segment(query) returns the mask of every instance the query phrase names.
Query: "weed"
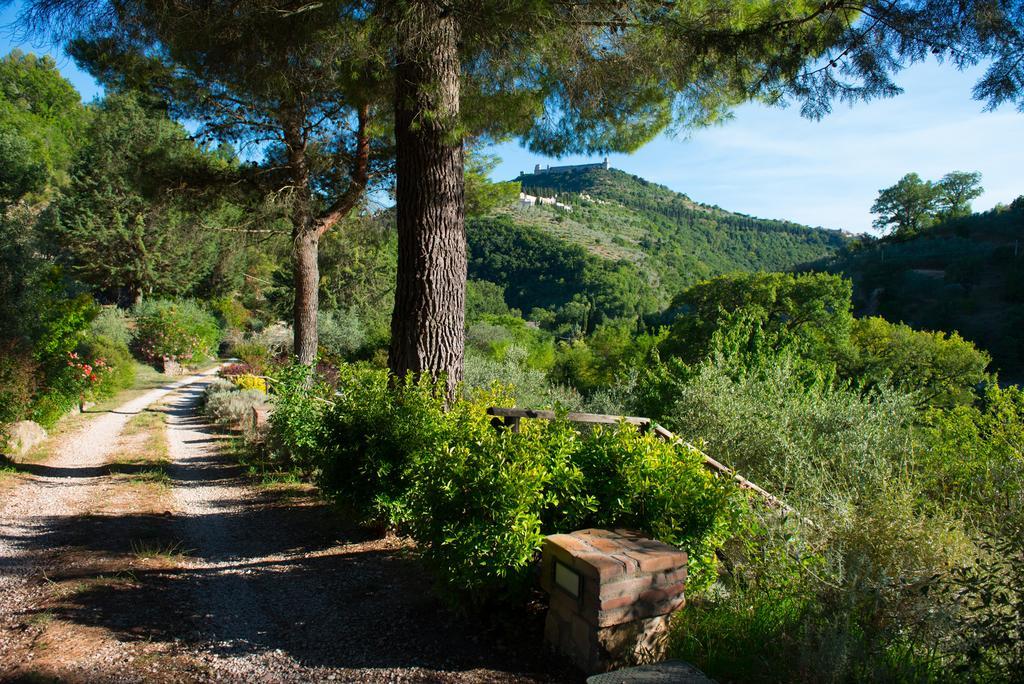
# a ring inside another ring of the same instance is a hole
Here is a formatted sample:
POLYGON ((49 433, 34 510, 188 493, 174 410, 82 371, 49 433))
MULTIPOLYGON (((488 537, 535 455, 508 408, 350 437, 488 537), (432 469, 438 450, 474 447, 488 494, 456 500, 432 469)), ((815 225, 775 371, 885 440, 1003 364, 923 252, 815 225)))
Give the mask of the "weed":
POLYGON ((133 540, 130 546, 134 555, 141 560, 155 559, 169 562, 182 561, 191 551, 184 548, 181 541, 170 542, 150 539, 151 540, 133 540))

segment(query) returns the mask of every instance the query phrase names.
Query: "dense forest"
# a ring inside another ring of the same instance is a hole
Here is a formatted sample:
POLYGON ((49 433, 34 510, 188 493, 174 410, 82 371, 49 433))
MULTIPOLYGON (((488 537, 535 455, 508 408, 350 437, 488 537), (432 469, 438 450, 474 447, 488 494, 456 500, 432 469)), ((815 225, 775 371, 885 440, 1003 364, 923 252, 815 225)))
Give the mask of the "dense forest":
MULTIPOLYGON (((13 52, 0 62, 0 425, 32 420, 51 428, 76 406, 131 386, 138 364, 197 367, 231 358, 202 400, 210 419, 234 430, 258 409, 271 410, 268 425, 234 431, 240 457, 255 479, 308 483, 367 528, 410 537, 446 599, 463 611, 498 612, 533 601, 534 564, 545 534, 589 527, 632 527, 689 551, 688 607, 675 618, 667 652, 696 663, 721 681, 1016 681, 1024 670, 1020 618, 1024 611, 1024 457, 1024 392, 1005 383, 1019 367, 1020 205, 951 218, 881 240, 850 240, 839 233, 728 213, 617 170, 490 183, 486 158, 471 150, 465 163, 469 281, 465 293, 465 379, 454 391, 428 373, 397 377, 387 368, 400 252, 396 212, 362 201, 319 240, 315 363, 297 360, 294 197, 263 191, 252 175, 271 175, 283 150, 270 147, 268 169, 241 159, 231 146, 197 140, 152 93, 116 87, 86 105, 49 59, 13 52), (532 421, 521 432, 495 431, 485 410, 495 405, 647 416, 680 435, 680 443, 663 442, 626 424, 588 431, 565 420, 532 421), (799 515, 779 517, 703 466, 704 452, 786 499, 799 515), (517 208, 518 190, 555 194, 573 210, 517 208)), ((331 203, 311 180, 309 204, 319 212, 331 203)))
POLYGON ((918 329, 956 331, 993 355, 993 367, 999 371, 1002 380, 1019 383, 1024 375, 1024 247, 1020 244, 1024 234, 1024 199, 1019 198, 1007 205, 1001 205, 989 211, 941 219, 908 235, 897 232, 882 239, 864 238, 851 243, 834 256, 817 263, 814 267, 845 275, 853 280, 855 310, 862 315, 879 315, 894 321, 902 321, 918 329))

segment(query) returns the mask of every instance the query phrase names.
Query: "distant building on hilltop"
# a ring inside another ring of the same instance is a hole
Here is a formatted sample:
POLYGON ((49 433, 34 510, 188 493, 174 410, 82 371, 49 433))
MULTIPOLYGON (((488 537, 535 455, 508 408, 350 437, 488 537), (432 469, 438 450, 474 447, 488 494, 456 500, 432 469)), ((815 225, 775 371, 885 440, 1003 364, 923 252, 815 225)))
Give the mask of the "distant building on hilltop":
POLYGON ((557 201, 557 197, 543 197, 535 196, 520 192, 519 197, 519 208, 524 209, 540 205, 546 205, 567 211, 572 211, 572 206, 557 201))
POLYGON ((574 165, 552 166, 543 167, 539 164, 535 165, 534 174, 553 174, 576 173, 589 170, 599 169, 610 170, 609 160, 606 156, 603 162, 597 163, 574 165))

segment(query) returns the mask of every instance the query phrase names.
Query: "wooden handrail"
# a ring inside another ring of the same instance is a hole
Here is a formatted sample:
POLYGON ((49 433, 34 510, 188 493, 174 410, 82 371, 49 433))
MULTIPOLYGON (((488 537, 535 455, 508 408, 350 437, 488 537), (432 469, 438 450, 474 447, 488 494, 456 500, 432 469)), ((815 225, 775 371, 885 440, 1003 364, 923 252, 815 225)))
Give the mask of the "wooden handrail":
MULTIPOLYGON (((792 515, 813 527, 813 523, 779 498, 771 494, 758 485, 735 473, 735 471, 714 459, 665 428, 655 424, 649 417, 619 416, 571 412, 564 415, 568 421, 586 424, 618 424, 624 422, 638 427, 643 433, 653 427, 654 434, 664 440, 673 444, 679 444, 695 451, 702 456, 705 466, 717 474, 732 479, 742 488, 753 492, 760 496, 770 508, 777 509, 787 515, 792 515)), ((492 423, 497 429, 506 428, 518 433, 520 419, 527 418, 554 420, 559 416, 555 411, 491 407, 486 412, 495 417, 492 423)))

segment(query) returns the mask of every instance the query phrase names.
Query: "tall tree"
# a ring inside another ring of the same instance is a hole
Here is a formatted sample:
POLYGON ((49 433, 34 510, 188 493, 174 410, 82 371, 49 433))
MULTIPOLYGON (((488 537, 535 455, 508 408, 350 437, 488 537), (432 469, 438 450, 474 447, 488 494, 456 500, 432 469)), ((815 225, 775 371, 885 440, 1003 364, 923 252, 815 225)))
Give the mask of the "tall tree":
MULTIPOLYGON (((992 106, 1011 100, 1024 108, 1024 4, 1007 0, 868 0, 863 2, 754 0, 667 3, 661 0, 583 3, 557 0, 396 0, 333 2, 273 1, 229 4, 154 0, 127 4, 144 14, 182 6, 198 41, 220 41, 223 28, 246 32, 255 51, 244 52, 246 63, 262 60, 274 70, 248 72, 278 84, 299 60, 293 49, 280 64, 267 56, 296 22, 303 27, 359 26, 352 33, 324 42, 392 75, 397 157, 400 272, 392 327, 391 370, 397 374, 420 372, 446 376, 450 388, 461 378, 465 265, 461 144, 467 134, 520 136, 533 150, 554 154, 634 150, 667 127, 686 128, 722 119, 733 105, 752 99, 775 103, 796 98, 807 116, 825 115, 836 99, 854 101, 898 94, 892 75, 906 64, 935 54, 963 67, 988 58, 991 63, 974 94, 992 106), (208 22, 203 7, 227 16, 220 22, 208 22), (249 13, 262 19, 256 23, 244 21, 249 13)), ((118 21, 147 25, 150 17, 126 14, 123 3, 88 3, 83 0, 34 0, 35 16, 50 18, 84 6, 104 5, 118 21)), ((335 101, 355 102, 354 93, 335 87, 335 101)), ((322 94, 325 83, 301 81, 322 94)))
POLYGON ((917 173, 908 173, 894 185, 881 190, 870 211, 878 216, 873 222, 873 226, 883 231, 890 231, 899 237, 910 237, 932 223, 938 206, 939 192, 935 184, 921 179, 917 173))
POLYGON ((236 187, 254 188, 279 205, 291 225, 294 298, 294 351, 301 363, 311 363, 317 354, 317 313, 319 306, 318 245, 322 235, 359 206, 380 156, 373 152, 374 120, 378 114, 379 86, 370 60, 362 58, 364 35, 360 20, 345 20, 337 2, 315 3, 288 2, 212 3, 196 0, 140 0, 136 2, 83 3, 38 1, 29 20, 66 20, 60 28, 73 37, 72 55, 110 88, 145 91, 166 103, 173 115, 200 123, 199 138, 214 138, 240 146, 247 155, 264 158, 236 187))
POLYGON ((183 295, 192 291, 234 247, 217 228, 241 222, 240 209, 217 196, 208 198, 181 191, 182 179, 233 173, 238 160, 196 146, 184 128, 131 95, 113 93, 97 105, 71 168, 71 178, 46 226, 51 252, 76 278, 117 299, 130 302, 155 294, 183 295))
POLYGON ((463 207, 457 146, 466 133, 519 136, 534 150, 551 154, 632 151, 667 127, 687 128, 720 120, 735 104, 752 99, 773 103, 798 99, 804 114, 815 118, 828 112, 836 99, 852 102, 899 93, 892 75, 906 64, 936 54, 964 67, 988 56, 994 60, 974 93, 993 106, 1008 99, 1023 106, 1024 6, 1017 2, 963 2, 958 0, 838 2, 666 2, 645 0, 610 3, 405 0, 377 5, 386 26, 394 28, 398 194, 400 267, 390 364, 396 374, 425 371, 446 376, 450 387, 461 378, 462 317, 450 310, 461 306, 465 284, 463 207))
POLYGON ((945 175, 937 184, 939 213, 942 218, 956 218, 971 215, 971 201, 981 196, 985 189, 981 185, 981 172, 973 172, 955 171, 945 175))

